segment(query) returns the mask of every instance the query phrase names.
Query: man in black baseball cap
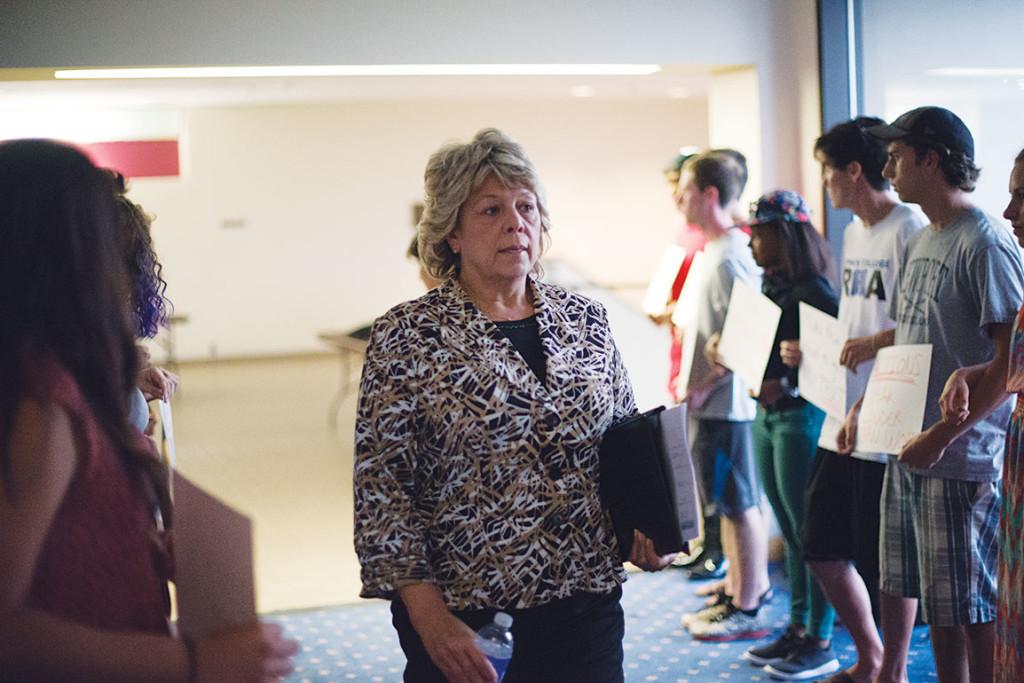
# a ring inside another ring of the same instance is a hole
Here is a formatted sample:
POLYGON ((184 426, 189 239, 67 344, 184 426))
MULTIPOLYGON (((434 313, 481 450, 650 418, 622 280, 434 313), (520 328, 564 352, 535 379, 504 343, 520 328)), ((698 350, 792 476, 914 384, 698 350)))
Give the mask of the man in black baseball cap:
MULTIPOLYGON (((903 114, 890 124, 884 124, 867 128, 866 132, 875 137, 889 142, 889 165, 894 163, 894 149, 897 156, 906 156, 899 153, 906 147, 913 152, 917 166, 930 158, 941 172, 948 185, 965 192, 973 192, 980 172, 974 162, 974 143, 972 134, 960 118, 949 110, 935 106, 926 106, 911 110, 903 114)), ((915 191, 907 187, 907 179, 903 179, 904 190, 900 189, 899 183, 891 178, 894 187, 904 202, 917 203, 921 202, 905 194, 916 195, 915 191)))
POLYGON ((1012 326, 1024 296, 1024 272, 1019 251, 1005 227, 972 204, 969 197, 978 176, 971 133, 954 113, 938 107, 923 107, 907 112, 890 124, 871 127, 867 133, 888 141, 888 160, 883 171, 903 201, 919 204, 931 223, 907 240, 889 306, 896 329, 881 334, 877 346, 925 344, 932 346, 923 430, 903 444, 897 458, 888 461, 881 499, 880 598, 885 656, 877 681, 906 681, 906 654, 918 601, 929 628, 939 679, 982 681, 992 680, 1000 488, 999 483, 1006 430, 1013 403, 1006 401, 1006 376, 1012 326), (940 394, 945 404, 963 404, 963 415, 951 417, 940 409, 940 394), (953 387, 948 397, 943 386, 953 387))
POLYGON ((911 110, 903 114, 890 124, 881 124, 868 128, 867 132, 877 138, 888 141, 914 137, 944 147, 947 152, 961 153, 972 160, 974 156, 974 144, 973 137, 963 121, 951 111, 937 106, 926 106, 911 110))

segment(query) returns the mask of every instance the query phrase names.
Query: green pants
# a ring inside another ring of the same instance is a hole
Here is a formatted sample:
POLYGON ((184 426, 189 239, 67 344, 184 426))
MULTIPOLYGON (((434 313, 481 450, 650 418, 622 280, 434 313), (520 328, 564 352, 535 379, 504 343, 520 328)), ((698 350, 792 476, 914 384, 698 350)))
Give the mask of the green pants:
POLYGON ((753 425, 754 448, 765 494, 773 509, 785 541, 787 571, 791 594, 791 624, 806 626, 808 635, 824 640, 831 639, 835 613, 802 557, 802 527, 806 508, 805 498, 825 412, 804 401, 802 406, 779 410, 766 410, 760 407, 753 425))

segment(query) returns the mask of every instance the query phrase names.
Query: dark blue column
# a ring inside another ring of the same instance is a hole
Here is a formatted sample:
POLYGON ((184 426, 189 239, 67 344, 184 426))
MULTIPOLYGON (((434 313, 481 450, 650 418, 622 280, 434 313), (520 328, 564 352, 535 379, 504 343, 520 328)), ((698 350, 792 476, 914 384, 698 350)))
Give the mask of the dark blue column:
MULTIPOLYGON (((862 77, 861 0, 818 0, 820 75, 823 131, 856 116, 862 111, 863 99, 862 77)), ((841 251, 843 227, 853 218, 850 210, 838 210, 831 206, 826 193, 825 202, 824 231, 837 260, 841 251)))

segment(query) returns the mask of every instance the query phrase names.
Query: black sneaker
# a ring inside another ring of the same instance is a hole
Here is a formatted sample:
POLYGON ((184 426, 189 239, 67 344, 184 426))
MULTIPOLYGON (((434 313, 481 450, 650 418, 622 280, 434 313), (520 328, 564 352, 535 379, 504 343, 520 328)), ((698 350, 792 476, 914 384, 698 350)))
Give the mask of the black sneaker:
POLYGON ((692 569, 700 565, 706 559, 710 556, 717 554, 721 554, 721 551, 716 551, 702 544, 692 552, 686 554, 680 553, 677 557, 677 561, 684 558, 677 566, 686 570, 692 569))
POLYGON ((765 645, 750 648, 742 654, 741 658, 757 666, 763 666, 777 663, 782 661, 801 645, 803 641, 803 633, 795 626, 791 624, 779 638, 772 642, 765 645))
POLYGON ((794 650, 782 661, 766 665, 763 669, 773 678, 783 680, 806 680, 829 674, 836 671, 840 668, 840 664, 830 645, 822 649, 819 645, 817 639, 806 635, 799 646, 794 650))
POLYGON ((690 552, 679 552, 670 565, 674 568, 688 569, 693 567, 700 560, 704 553, 704 546, 697 546, 690 552))

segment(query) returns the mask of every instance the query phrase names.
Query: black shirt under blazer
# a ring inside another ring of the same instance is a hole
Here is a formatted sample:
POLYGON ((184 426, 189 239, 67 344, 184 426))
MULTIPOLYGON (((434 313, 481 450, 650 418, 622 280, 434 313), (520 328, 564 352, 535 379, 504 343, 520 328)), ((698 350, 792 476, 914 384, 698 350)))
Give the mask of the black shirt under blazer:
MULTIPOLYGON (((838 315, 838 297, 829 280, 822 276, 815 276, 796 283, 792 283, 775 274, 765 276, 763 283, 763 293, 780 307, 782 311, 770 359, 764 375, 764 380, 787 378, 790 386, 797 386, 798 374, 796 368, 790 368, 783 364, 779 351, 781 342, 800 338, 799 314, 799 303, 803 302, 833 317, 838 315)), ((799 406, 805 403, 805 399, 786 396, 769 406, 767 410, 780 410, 799 406)))

